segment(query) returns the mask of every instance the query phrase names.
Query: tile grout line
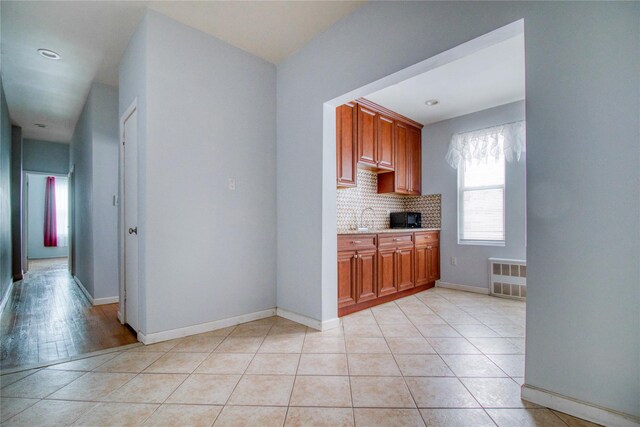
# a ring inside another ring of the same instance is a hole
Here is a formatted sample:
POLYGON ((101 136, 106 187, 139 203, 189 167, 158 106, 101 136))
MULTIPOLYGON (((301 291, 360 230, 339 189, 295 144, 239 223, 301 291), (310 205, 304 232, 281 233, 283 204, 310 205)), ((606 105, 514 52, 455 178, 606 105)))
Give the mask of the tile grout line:
MULTIPOLYGON (((374 313, 372 312, 375 321, 382 333, 384 341, 389 349, 395 364, 400 374, 404 384, 409 393, 420 418, 426 426, 426 423, 423 418, 413 392, 411 390, 403 373, 398 364, 396 357, 394 353, 391 349, 388 342, 387 338, 382 331, 382 329, 378 320, 374 313)), ((415 327, 404 311, 394 301, 394 304, 403 314, 411 324, 415 327)))

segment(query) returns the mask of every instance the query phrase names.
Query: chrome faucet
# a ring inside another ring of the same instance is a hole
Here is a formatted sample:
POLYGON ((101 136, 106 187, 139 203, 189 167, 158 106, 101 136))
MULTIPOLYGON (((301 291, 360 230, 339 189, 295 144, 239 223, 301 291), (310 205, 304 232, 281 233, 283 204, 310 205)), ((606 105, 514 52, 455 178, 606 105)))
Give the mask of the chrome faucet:
MULTIPOLYGON (((368 228, 364 226, 364 220, 363 222, 364 214, 367 210, 370 210, 371 211, 374 218, 375 218, 375 212, 373 208, 371 207, 366 207, 368 208, 364 208, 361 212, 360 220, 360 224, 359 229, 367 230, 368 228)), ((373 227, 373 219, 372 221, 372 229, 373 227)))

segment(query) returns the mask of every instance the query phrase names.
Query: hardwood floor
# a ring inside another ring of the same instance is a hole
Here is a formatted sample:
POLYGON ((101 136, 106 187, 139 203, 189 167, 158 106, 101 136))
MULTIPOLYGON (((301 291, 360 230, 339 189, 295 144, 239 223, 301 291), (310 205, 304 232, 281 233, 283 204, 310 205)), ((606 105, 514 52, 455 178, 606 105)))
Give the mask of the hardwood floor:
POLYGON ((30 262, 30 271, 25 275, 24 280, 15 283, 9 299, 0 319, 0 369, 8 369, 54 361, 81 354, 137 342, 135 335, 117 320, 117 304, 92 306, 77 285, 67 270, 65 258, 56 261, 51 260, 30 262))

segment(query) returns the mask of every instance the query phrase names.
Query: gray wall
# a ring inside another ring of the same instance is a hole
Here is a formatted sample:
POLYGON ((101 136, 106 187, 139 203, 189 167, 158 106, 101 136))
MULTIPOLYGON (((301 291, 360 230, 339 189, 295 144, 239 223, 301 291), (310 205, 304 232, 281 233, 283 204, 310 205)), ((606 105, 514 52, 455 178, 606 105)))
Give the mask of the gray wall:
POLYGON ((104 84, 93 83, 89 95, 71 141, 71 164, 74 168, 75 198, 74 241, 74 262, 76 275, 94 299, 117 297, 119 293, 118 248, 118 207, 113 205, 113 196, 118 194, 118 162, 119 156, 118 139, 118 89, 104 84))
POLYGON ((518 259, 526 259, 525 237, 526 227, 526 159, 524 153, 519 162, 506 162, 505 211, 505 246, 459 245, 457 241, 457 170, 452 168, 445 160, 451 137, 455 133, 465 132, 525 119, 525 102, 520 101, 432 124, 423 128, 422 134, 423 148, 423 184, 422 189, 425 194, 442 194, 442 221, 440 242, 441 260, 441 281, 489 289, 489 271, 487 259, 491 257, 518 259), (457 266, 451 265, 451 257, 457 257, 457 266))
POLYGON ((12 273, 15 281, 22 279, 23 268, 22 263, 22 194, 23 190, 22 185, 23 178, 22 159, 22 128, 18 126, 11 126, 11 219, 12 273))
POLYGON ((72 227, 73 273, 81 282, 87 291, 93 296, 95 295, 94 280, 93 224, 92 205, 93 192, 92 187, 93 176, 92 145, 92 109, 91 96, 89 96, 74 130, 70 145, 70 167, 74 170, 73 186, 74 211, 72 217, 72 227))
POLYGON ((640 268, 640 226, 638 189, 640 185, 639 129, 640 3, 510 2, 371 2, 348 16, 278 65, 277 128, 278 306, 318 319, 336 315, 322 306, 336 307, 322 281, 335 288, 335 206, 335 148, 323 147, 323 103, 514 21, 524 18, 526 51, 528 242, 528 293, 526 383, 558 394, 640 416, 640 268))
MULTIPOLYGON (((28 259, 34 259, 55 258, 68 256, 69 246, 44 247, 44 228, 45 206, 46 180, 48 175, 40 174, 31 174, 27 173, 28 190, 27 237, 27 253, 28 259)), ((56 177, 56 182, 64 178, 56 177)))
POLYGON ((141 248, 141 298, 146 306, 141 308, 141 328, 147 334, 203 323, 259 311, 275 307, 275 147, 276 71, 273 65, 219 40, 153 12, 149 11, 123 57, 120 70, 120 115, 136 97, 142 110, 138 116, 140 155, 139 161, 140 189, 139 235, 141 248), (236 178, 236 191, 230 191, 227 187, 227 178, 236 178))
POLYGON ((70 149, 69 144, 27 139, 23 139, 23 169, 27 171, 60 174, 67 174, 69 170, 69 163, 70 149))
POLYGON ((119 180, 118 169, 119 159, 118 88, 102 84, 93 83, 90 94, 92 105, 92 157, 93 161, 92 174, 92 209, 94 269, 94 280, 95 298, 101 298, 118 296, 119 292, 118 225, 118 207, 113 205, 113 197, 119 193, 118 184, 119 180))
POLYGON ((12 249, 11 240, 10 177, 11 155, 11 124, 7 105, 1 78, 0 76, 0 301, 4 299, 12 280, 12 249))
MULTIPOLYGON (((147 129, 147 62, 147 45, 148 21, 145 15, 124 52, 119 65, 119 118, 135 100, 136 105, 138 128, 137 132, 138 142, 138 163, 139 167, 138 180, 138 231, 137 236, 139 241, 138 252, 139 261, 138 270, 138 299, 139 303, 138 312, 138 325, 141 331, 147 331, 147 314, 146 305, 147 301, 146 286, 146 263, 140 262, 146 258, 145 239, 146 234, 142 232, 144 228, 146 219, 146 175, 141 173, 147 161, 146 151, 147 129)), ((120 283, 120 304, 123 305, 124 283, 120 283)), ((121 193, 120 197, 125 198, 121 193)))

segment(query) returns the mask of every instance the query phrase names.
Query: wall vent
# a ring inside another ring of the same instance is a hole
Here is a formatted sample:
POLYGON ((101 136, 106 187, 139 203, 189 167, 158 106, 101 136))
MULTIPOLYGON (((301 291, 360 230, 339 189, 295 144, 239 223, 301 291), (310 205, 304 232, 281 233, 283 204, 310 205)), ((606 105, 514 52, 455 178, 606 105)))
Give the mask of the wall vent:
POLYGON ((495 258, 489 258, 491 294, 495 296, 521 300, 525 300, 527 291, 526 286, 526 260, 503 259, 495 258))

